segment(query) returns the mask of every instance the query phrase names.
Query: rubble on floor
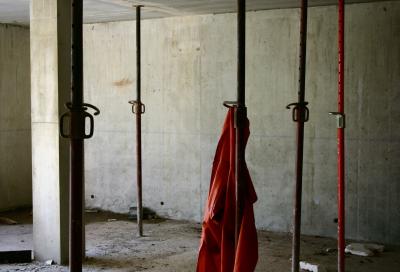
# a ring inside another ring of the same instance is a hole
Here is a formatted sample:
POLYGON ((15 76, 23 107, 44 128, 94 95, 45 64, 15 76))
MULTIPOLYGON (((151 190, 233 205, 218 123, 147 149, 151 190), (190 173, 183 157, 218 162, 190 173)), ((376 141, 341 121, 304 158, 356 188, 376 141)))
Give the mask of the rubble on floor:
POLYGON ((382 253, 384 250, 384 246, 382 245, 368 243, 364 244, 358 243, 353 243, 348 245, 345 249, 345 253, 348 253, 354 255, 367 257, 369 256, 373 256, 377 253, 382 253))
MULTIPOLYGON (((137 227, 136 222, 127 220, 127 215, 107 213, 99 211, 98 213, 87 213, 85 217, 87 221, 86 230, 86 257, 83 272, 131 272, 135 271, 152 272, 193 272, 196 266, 201 230, 201 224, 185 221, 163 220, 158 219, 144 221, 144 231, 145 237, 137 237, 137 227), (109 223, 108 219, 118 219, 109 223)), ((291 243, 291 235, 287 233, 282 233, 258 231, 259 243, 259 261, 255 272, 283 272, 290 271, 291 243)), ((301 259, 307 263, 323 265, 327 272, 337 271, 337 250, 326 251, 327 247, 333 250, 338 242, 334 239, 310 236, 302 236, 301 259), (325 252, 325 254, 315 254, 320 252, 325 252)), ((377 257, 370 257, 362 258, 351 255, 346 255, 346 266, 348 271, 355 272, 398 272, 400 265, 400 247, 386 246, 385 253, 377 257)), ((18 272, 22 271, 51 272, 68 272, 68 267, 56 264, 48 265, 44 262, 37 261, 27 264, 6 264, 0 265, 0 272, 18 272)), ((21 238, 14 235, 25 235, 28 230, 32 230, 32 225, 20 225, 14 226, 0 225, 0 245, 6 241, 20 242, 21 238)), ((24 236, 25 246, 30 247, 33 240, 28 237, 24 236)), ((16 217, 19 222, 23 222, 20 217, 16 217)))
POLYGON ((7 225, 14 225, 18 224, 18 222, 9 218, 4 217, 0 217, 0 224, 7 225))
MULTIPOLYGON (((160 218, 156 213, 156 212, 147 207, 143 207, 143 219, 146 220, 158 219, 160 218)), ((129 210, 128 215, 128 219, 133 220, 137 220, 137 207, 130 207, 129 210)))
POLYGON ((312 264, 307 262, 301 261, 300 264, 300 269, 305 271, 318 272, 327 272, 327 271, 322 265, 318 264, 312 264))

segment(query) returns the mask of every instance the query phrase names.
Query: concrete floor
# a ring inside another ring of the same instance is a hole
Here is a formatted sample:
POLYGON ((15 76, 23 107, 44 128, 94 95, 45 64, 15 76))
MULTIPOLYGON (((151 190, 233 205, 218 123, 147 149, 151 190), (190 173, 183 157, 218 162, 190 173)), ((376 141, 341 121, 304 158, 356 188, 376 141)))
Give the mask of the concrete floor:
MULTIPOLYGON (((126 216, 107 213, 97 213, 95 214, 87 214, 87 259, 84 266, 84 271, 134 271, 167 272, 195 271, 197 252, 201 229, 199 224, 181 221, 163 220, 146 221, 145 230, 146 238, 136 238, 136 223, 125 220, 126 216), (118 219, 109 223, 108 219, 118 219)), ((291 240, 289 234, 259 231, 260 257, 257 272, 266 271, 275 272, 290 271, 290 264, 291 240)), ((7 216, 21 222, 15 226, 0 225, 0 250, 11 249, 23 249, 30 248, 32 243, 31 234, 32 229, 29 211, 1 214, 0 217, 7 216)), ((374 257, 365 257, 347 256, 347 272, 400 272, 400 247, 388 247, 384 253, 374 257)), ((335 247, 335 240, 320 237, 302 236, 302 260, 324 264, 328 271, 335 271, 336 253, 326 253, 325 249, 335 247)), ((39 262, 28 264, 0 265, 0 271, 68 271, 67 267, 55 265, 49 266, 39 262)))

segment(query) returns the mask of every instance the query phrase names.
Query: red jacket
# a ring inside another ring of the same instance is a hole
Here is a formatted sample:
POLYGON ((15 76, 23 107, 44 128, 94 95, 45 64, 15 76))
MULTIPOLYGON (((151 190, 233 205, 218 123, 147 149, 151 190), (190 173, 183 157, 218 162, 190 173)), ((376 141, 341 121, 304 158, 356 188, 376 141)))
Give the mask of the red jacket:
MULTIPOLYGON (((236 255, 235 251, 235 147, 234 108, 230 108, 225 121, 221 137, 218 144, 213 164, 209 194, 205 211, 202 234, 197 266, 197 272, 254 272, 258 258, 258 244, 254 218, 253 205, 257 200, 257 196, 253 186, 247 166, 244 161, 245 183, 246 190, 243 193, 245 197, 242 223, 240 231, 236 255)), ((245 132, 245 136, 246 144, 249 136, 249 121, 246 119, 245 132)))

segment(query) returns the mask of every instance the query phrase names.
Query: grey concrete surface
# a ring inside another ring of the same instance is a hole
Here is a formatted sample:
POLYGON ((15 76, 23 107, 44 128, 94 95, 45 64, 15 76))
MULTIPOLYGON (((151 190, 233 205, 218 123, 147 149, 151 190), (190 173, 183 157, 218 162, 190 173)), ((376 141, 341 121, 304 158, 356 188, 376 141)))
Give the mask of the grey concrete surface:
POLYGON ((69 7, 65 1, 59 0, 63 5, 51 0, 32 0, 31 5, 30 39, 31 47, 31 114, 32 136, 33 224, 33 240, 35 259, 40 260, 52 259, 58 263, 65 263, 68 256, 67 244, 68 234, 68 141, 59 138, 59 114, 65 111, 63 106, 70 94, 70 74, 71 60, 69 52, 70 44, 70 32, 63 29, 69 25, 70 16, 67 11, 69 7), (56 16, 62 8, 64 15, 56 16))
POLYGON ((31 155, 31 135, 30 112, 30 83, 29 28, 0 24, 0 137, 0 211, 14 208, 22 206, 30 206, 32 202, 31 155))
MULTIPOLYGON (((193 222, 168 220, 146 220, 145 225, 147 232, 146 237, 137 237, 135 232, 136 222, 126 221, 126 216, 111 214, 98 213, 89 215, 87 227, 87 254, 82 271, 89 272, 105 271, 110 272, 134 272, 138 271, 157 272, 190 272, 195 271, 201 232, 201 225, 193 222), (112 218, 118 220, 111 222, 107 220, 112 218)), ((291 243, 290 235, 285 233, 258 231, 259 248, 259 259, 255 272, 275 272, 290 271, 291 243)), ((384 252, 370 257, 362 257, 346 254, 346 271, 357 272, 397 272, 400 265, 400 247, 387 246, 384 252)), ((329 272, 337 271, 337 255, 335 251, 326 252, 327 248, 335 248, 336 240, 334 239, 302 235, 302 245, 301 260, 322 266, 329 272)), ((4 241, 9 241, 24 248, 21 244, 30 244, 31 225, 5 226, 0 225, 0 250, 4 241), (24 238, 24 243, 20 242, 24 238)), ((28 264, 0 264, 0 271, 5 272, 35 271, 46 272, 67 272, 69 267, 57 265, 47 265, 43 262, 36 261, 28 264)))
MULTIPOLYGON (((133 6, 140 4, 147 6, 143 10, 142 18, 146 19, 188 15, 227 13, 236 11, 236 1, 230 0, 215 0, 211 1, 197 0, 188 1, 184 0, 97 0, 84 0, 84 23, 91 23, 122 21, 131 20, 135 19, 135 12, 133 6)), ((0 23, 4 23, 29 25, 29 0, 0 0, 0 23)), ((284 8, 299 7, 299 1, 295 0, 247 0, 247 10, 249 11, 284 8)), ((337 5, 337 0, 309 0, 309 6, 337 5)), ((346 4, 369 2, 378 2, 383 0, 347 0, 346 4)))
MULTIPOLYGON (((169 218, 200 221, 209 186, 209 180, 212 160, 226 110, 221 101, 235 99, 236 81, 236 15, 226 14, 147 20, 143 22, 143 98, 147 111, 143 118, 144 205, 169 218)), ((348 118, 347 141, 346 183, 347 237, 352 238, 400 244, 399 134, 400 66, 400 5, 398 1, 349 5, 346 10, 346 109, 348 118)), ((262 229, 290 232, 294 173, 295 141, 295 125, 291 120, 291 113, 285 109, 286 104, 297 100, 299 11, 295 9, 252 12, 248 14, 247 59, 247 96, 251 133, 247 151, 247 160, 259 198, 255 208, 257 226, 262 229)), ((84 34, 85 46, 85 99, 100 107, 102 113, 96 120, 94 138, 86 143, 86 201, 88 206, 126 213, 129 207, 135 205, 135 120, 127 100, 134 99, 135 83, 135 22, 86 25, 84 34)), ((333 7, 310 8, 308 42, 307 99, 310 103, 311 116, 305 130, 304 194, 303 205, 303 233, 335 237, 336 230, 336 122, 327 112, 336 110, 337 86, 337 9, 333 7)))

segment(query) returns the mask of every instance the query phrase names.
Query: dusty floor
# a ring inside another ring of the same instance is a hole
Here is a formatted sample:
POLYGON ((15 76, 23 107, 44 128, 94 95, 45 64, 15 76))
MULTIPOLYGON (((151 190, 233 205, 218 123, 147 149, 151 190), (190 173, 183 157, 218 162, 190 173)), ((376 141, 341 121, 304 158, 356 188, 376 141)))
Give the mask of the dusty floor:
MULTIPOLYGON (((164 221, 160 220, 147 221, 145 225, 146 238, 136 238, 136 223, 125 220, 125 216, 106 213, 87 214, 87 259, 84 266, 84 271, 137 271, 160 272, 178 272, 195 271, 197 251, 200 235, 200 225, 194 223, 168 220, 164 221), (108 219, 118 219, 109 223, 108 219)), ((262 231, 259 234, 260 256, 257 271, 278 272, 290 271, 290 262, 291 242, 289 234, 274 233, 262 231)), ((347 272, 400 272, 400 247, 387 247, 386 251, 378 256, 366 257, 347 256, 347 272)), ((0 216, 8 216, 20 222, 20 224, 13 226, 0 225, 0 250, 11 249, 22 249, 31 248, 32 241, 31 234, 32 229, 29 212, 0 214, 0 216)), ((335 271, 336 253, 326 253, 325 249, 335 247, 335 240, 326 238, 303 236, 302 241, 302 260, 324 264, 328 271, 335 271)), ((67 267, 55 265, 50 266, 37 262, 30 264, 0 265, 0 271, 68 271, 67 267)))

